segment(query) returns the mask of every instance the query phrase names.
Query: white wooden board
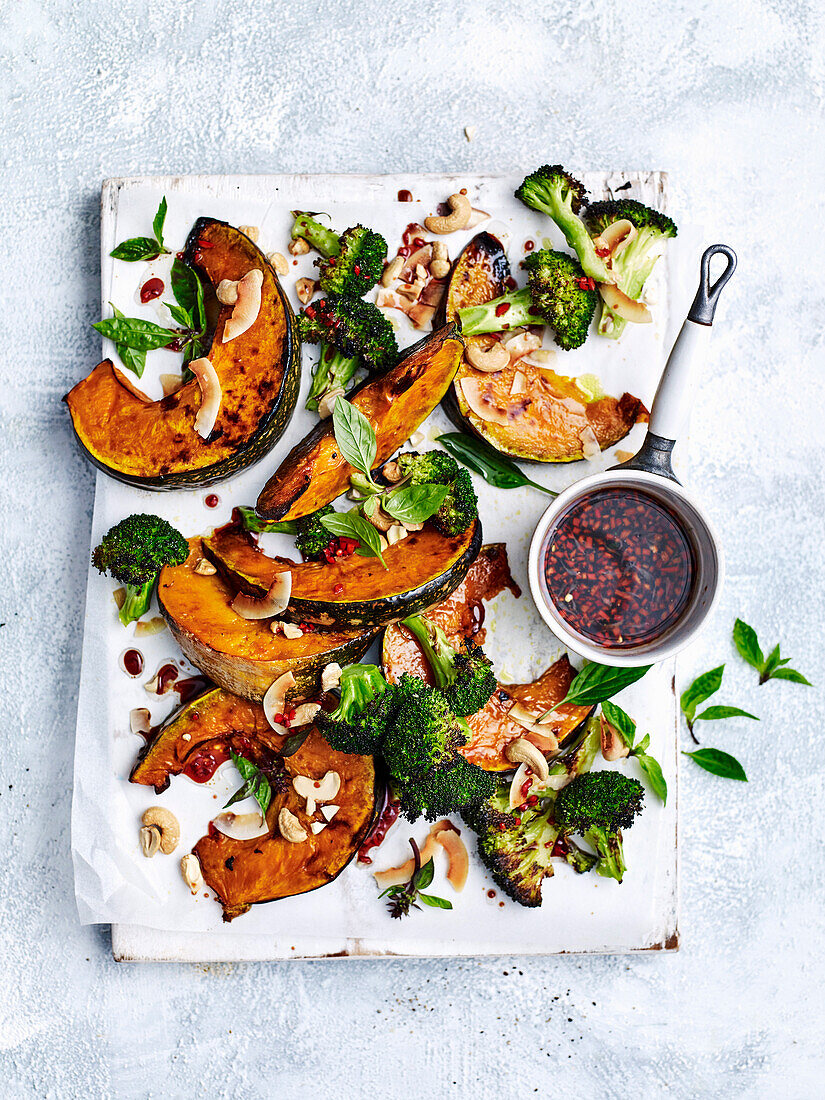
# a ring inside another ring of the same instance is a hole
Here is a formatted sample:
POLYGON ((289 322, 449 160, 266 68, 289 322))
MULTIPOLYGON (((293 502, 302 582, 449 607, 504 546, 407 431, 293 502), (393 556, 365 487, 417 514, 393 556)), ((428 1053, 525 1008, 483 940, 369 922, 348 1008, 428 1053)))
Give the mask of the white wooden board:
MULTIPOLYGON (((137 821, 150 799, 173 807, 183 824, 182 852, 195 842, 234 783, 228 765, 204 788, 179 777, 160 798, 126 782, 140 741, 128 732, 129 709, 149 705, 155 722, 172 709, 173 695, 152 702, 142 686, 164 659, 181 657, 168 632, 140 640, 147 674, 133 681, 119 669, 119 657, 132 635, 117 623, 110 580, 90 570, 76 751, 73 843, 79 911, 84 922, 113 922, 113 954, 120 960, 216 961, 396 955, 425 956, 497 953, 614 952, 677 947, 676 720, 672 662, 656 669, 623 697, 662 764, 672 792, 665 808, 649 794, 645 814, 625 840, 630 871, 623 884, 576 874, 563 865, 545 885, 543 907, 528 911, 488 894, 491 885, 475 855, 467 889, 453 898, 453 912, 431 910, 394 922, 384 912, 369 872, 352 864, 332 885, 308 895, 260 906, 225 926, 214 898, 191 898, 178 874, 177 859, 145 861, 137 848, 137 821)), ((563 245, 555 227, 512 199, 516 178, 412 175, 395 177, 305 176, 175 177, 109 181, 104 185, 101 228, 102 300, 141 316, 134 292, 147 267, 117 263, 108 256, 117 241, 146 232, 161 195, 168 198, 167 241, 179 249, 194 218, 204 214, 261 227, 261 248, 285 252, 292 208, 325 210, 340 229, 360 219, 385 233, 393 252, 406 223, 423 217, 456 188, 467 187, 474 205, 492 213, 492 231, 508 235, 514 272, 526 238, 563 245), (395 200, 399 189, 410 189, 416 201, 406 205, 395 200)), ((486 541, 507 541, 512 571, 524 594, 518 602, 508 594, 498 597, 488 613, 488 648, 504 680, 527 679, 537 674, 562 652, 531 604, 526 575, 527 545, 547 499, 532 490, 497 491, 477 481, 486 541)), ((609 392, 633 391, 649 405, 670 343, 688 305, 700 242, 683 232, 656 272, 661 296, 653 326, 631 326, 620 343, 593 338, 578 352, 562 354, 556 369, 565 374, 597 373, 609 392)), ((99 473, 92 538, 93 546, 110 525, 132 511, 158 511, 190 536, 226 519, 235 504, 252 504, 264 480, 315 419, 302 408, 314 352, 307 349, 301 398, 290 428, 275 450, 254 468, 215 488, 221 503, 214 511, 204 507, 205 490, 154 494, 123 486, 99 473)), ((630 180, 629 195, 659 206, 666 204, 665 178, 654 173, 584 175, 587 187, 597 197, 630 180)), ((531 466, 531 476, 555 489, 616 460, 610 451, 595 462, 558 467, 531 466)), ((425 825, 397 824, 376 859, 376 866, 389 866, 403 853, 410 835, 422 837, 425 825)), ((176 367, 172 353, 151 354, 144 381, 149 396, 160 396, 157 374, 176 367)), ((312 270, 309 256, 283 280, 295 306, 294 280, 312 270)), ((430 440, 450 426, 439 409, 424 425, 430 440)), ((470 232, 447 237, 451 256, 472 236, 470 232)), ((639 427, 618 447, 633 450, 644 431, 639 427)), ((402 347, 417 335, 406 328, 398 336, 402 347)))

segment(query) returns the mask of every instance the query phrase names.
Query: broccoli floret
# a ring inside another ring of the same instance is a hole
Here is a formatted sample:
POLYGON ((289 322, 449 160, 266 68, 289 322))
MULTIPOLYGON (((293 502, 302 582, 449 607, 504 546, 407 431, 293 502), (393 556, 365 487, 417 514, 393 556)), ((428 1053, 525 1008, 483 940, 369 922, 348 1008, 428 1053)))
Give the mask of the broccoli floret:
POLYGON ((431 451, 423 454, 415 452, 406 452, 398 455, 395 461, 403 477, 410 479, 410 484, 438 484, 447 485, 452 483, 458 475, 459 467, 455 459, 443 451, 431 451))
POLYGON ((401 785, 397 784, 401 811, 412 822, 422 816, 431 821, 462 809, 489 797, 500 783, 496 776, 467 761, 459 755, 455 763, 447 769, 433 769, 420 779, 401 785))
MULTIPOLYGON (((677 235, 677 226, 668 216, 630 198, 595 203, 588 207, 583 218, 592 236, 599 236, 615 222, 628 219, 638 232, 612 258, 612 272, 619 289, 635 300, 639 299, 666 240, 677 235)), ((615 339, 621 335, 628 322, 616 314, 603 301, 598 330, 600 334, 615 339)))
POLYGON ((479 853, 496 884, 513 900, 526 907, 541 906, 541 884, 544 878, 554 874, 551 859, 559 830, 553 819, 552 798, 538 802, 534 808, 513 811, 509 810, 509 783, 503 784, 499 781, 495 793, 484 801, 476 804, 463 814, 465 821, 477 833, 479 853))
POLYGON ((458 748, 467 742, 468 727, 463 720, 452 713, 444 695, 417 678, 404 673, 398 683, 396 691, 397 713, 383 745, 383 756, 391 776, 402 785, 422 779, 432 769, 447 769, 458 762, 458 748))
POLYGON ((319 282, 323 292, 359 298, 367 292, 379 281, 387 255, 387 242, 381 235, 359 224, 347 229, 339 236, 307 214, 297 214, 291 237, 305 239, 322 254, 323 259, 315 261, 321 272, 319 282))
POLYGON ((592 279, 587 276, 575 258, 559 251, 543 249, 528 255, 524 262, 528 275, 528 286, 477 306, 470 306, 458 311, 464 335, 472 335, 500 331, 524 325, 547 323, 554 331, 556 343, 566 350, 577 348, 586 340, 599 296, 592 279))
POLYGON ((547 215, 558 225, 569 245, 576 252, 585 274, 597 282, 613 282, 612 277, 604 259, 599 255, 583 221, 579 215, 586 193, 583 185, 563 169, 561 165, 545 165, 526 177, 515 193, 516 197, 529 207, 547 215))
POLYGON ((431 518, 431 522, 439 532, 447 536, 455 536, 463 533, 478 516, 478 502, 469 472, 465 469, 460 469, 445 499, 437 511, 431 518))
POLYGON ((321 560, 333 536, 321 523, 322 518, 335 512, 333 505, 326 505, 317 511, 298 519, 296 523, 295 545, 305 559, 316 560, 321 560))
POLYGON ((317 411, 320 403, 324 396, 336 390, 344 391, 359 367, 358 357, 348 358, 330 345, 323 345, 319 359, 313 369, 311 386, 305 406, 308 410, 317 411))
POLYGON ((643 806, 644 790, 640 783, 617 772, 597 772, 579 776, 560 791, 556 799, 555 812, 556 821, 565 834, 581 834, 596 850, 600 858, 596 870, 601 874, 621 882, 626 868, 623 855, 622 830, 630 828, 643 806))
POLYGON ((470 716, 483 708, 497 688, 497 681, 490 662, 482 649, 471 642, 465 642, 463 651, 456 650, 450 643, 443 629, 432 621, 420 615, 412 615, 403 620, 403 625, 412 632, 422 647, 428 662, 433 671, 437 686, 444 694, 453 713, 459 716, 470 716))
POLYGON ((120 620, 124 626, 140 618, 148 609, 157 575, 165 565, 178 565, 187 559, 189 548, 186 538, 164 519, 155 515, 135 514, 121 521, 110 529, 92 553, 92 563, 102 573, 107 572, 126 585, 126 596, 119 613, 120 620))
POLYGON ((319 712, 317 719, 318 726, 325 739, 332 748, 347 753, 372 755, 378 751, 395 710, 394 691, 387 683, 377 666, 370 664, 353 664, 342 670, 340 682, 341 697, 338 707, 332 712, 319 712))

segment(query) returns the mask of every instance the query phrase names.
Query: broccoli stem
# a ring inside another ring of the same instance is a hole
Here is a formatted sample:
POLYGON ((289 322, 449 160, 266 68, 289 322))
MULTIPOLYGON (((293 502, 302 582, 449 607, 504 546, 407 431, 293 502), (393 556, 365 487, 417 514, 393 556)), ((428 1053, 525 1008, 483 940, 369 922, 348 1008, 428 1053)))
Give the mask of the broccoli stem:
POLYGON ((564 853, 564 860, 579 874, 585 873, 593 869, 599 863, 599 857, 592 853, 588 852, 581 848, 567 837, 564 853))
MULTIPOLYGON (((642 228, 632 241, 622 251, 614 262, 614 272, 619 288, 631 298, 638 300, 658 258, 658 254, 649 255, 652 247, 661 237, 642 228)), ((614 313, 606 303, 602 301, 602 310, 598 326, 598 333, 611 339, 618 339, 622 334, 628 322, 614 313)))
POLYGON ((347 667, 342 671, 340 683, 340 703, 331 715, 332 719, 346 721, 363 710, 368 704, 388 690, 388 685, 378 666, 367 664, 354 664, 347 667))
POLYGON ((435 624, 417 614, 402 620, 402 624, 412 632, 424 651, 427 660, 435 676, 437 687, 442 690, 451 685, 455 679, 454 663, 456 652, 449 643, 443 631, 435 624))
POLYGON ((592 826, 584 836, 585 841, 593 846, 600 857, 595 869, 599 875, 616 879, 621 884, 626 866, 624 859, 621 832, 611 832, 600 826, 592 826))
POLYGON ((119 619, 124 627, 137 620, 148 611, 150 605, 156 577, 142 584, 138 585, 126 583, 126 594, 123 605, 119 611, 119 619))
POLYGON ((325 257, 338 255, 340 247, 338 234, 328 228, 309 215, 298 213, 291 232, 292 239, 302 238, 325 257))
POLYGON ((477 306, 470 306, 459 310, 458 314, 461 321, 462 334, 466 336, 497 332, 521 326, 541 324, 545 323, 542 317, 536 312, 532 312, 533 306, 529 288, 522 288, 477 306))
POLYGON ((346 357, 329 345, 323 344, 320 357, 315 367, 310 391, 305 406, 308 410, 317 411, 320 402, 324 395, 337 388, 345 389, 358 367, 358 359, 346 357))

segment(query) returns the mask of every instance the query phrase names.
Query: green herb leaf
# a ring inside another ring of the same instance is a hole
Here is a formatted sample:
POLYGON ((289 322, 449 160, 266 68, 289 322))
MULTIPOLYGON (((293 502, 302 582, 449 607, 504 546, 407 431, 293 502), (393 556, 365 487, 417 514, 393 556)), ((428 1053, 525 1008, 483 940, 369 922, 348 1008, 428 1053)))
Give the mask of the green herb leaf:
POLYGON ((155 259, 160 253, 160 248, 156 239, 145 237, 138 237, 126 240, 114 248, 110 254, 114 258, 127 262, 132 262, 155 259))
POLYGON ((758 717, 737 707, 719 705, 715 705, 707 708, 702 712, 695 716, 695 721, 704 720, 716 720, 734 717, 745 717, 759 721, 758 717))
POLYGON ((764 670, 765 659, 759 644, 755 630, 741 619, 737 618, 733 630, 733 639, 736 649, 745 661, 760 672, 764 670))
POLYGON ((131 370, 140 378, 145 370, 146 358, 146 352, 142 351, 123 345, 116 344, 116 352, 124 366, 131 370))
POLYGON ((298 732, 287 737, 280 751, 281 757, 290 757, 300 749, 309 735, 310 730, 308 727, 306 730, 298 732))
POLYGON ((802 684, 809 686, 813 686, 808 679, 796 670, 788 668, 779 668, 772 673, 770 679, 780 679, 802 684))
POLYGON ((622 708, 615 704, 605 700, 602 704, 601 709, 606 720, 617 732, 629 749, 633 747, 635 738, 636 724, 622 708))
POLYGON ((269 808, 272 795, 271 786, 267 777, 254 763, 241 755, 229 750, 234 765, 245 781, 241 788, 235 792, 226 804, 225 808, 252 795, 255 798, 264 816, 269 808))
POLYGON ((331 534, 354 539, 359 542, 360 546, 357 552, 362 556, 376 556, 386 568, 386 564, 382 556, 379 533, 371 523, 355 511, 333 514, 321 517, 321 523, 331 534))
POLYGON ((343 397, 339 397, 334 406, 332 419, 336 441, 344 460, 371 479, 371 470, 375 459, 377 446, 375 433, 369 422, 359 410, 343 397))
POLYGON ((251 532, 260 533, 282 533, 294 536, 297 532, 297 521, 283 521, 265 520, 258 515, 254 508, 240 506, 238 509, 244 529, 251 532))
POLYGON ((594 662, 586 665, 572 682, 565 697, 554 709, 563 704, 582 705, 595 705, 604 702, 619 692, 642 678, 652 666, 621 668, 602 665, 594 662))
POLYGON ((640 755, 645 753, 650 743, 650 735, 646 734, 638 744, 633 749, 630 754, 632 756, 640 755))
POLYGON ((167 346, 175 340, 179 334, 142 319, 114 315, 115 316, 93 324, 94 328, 104 336, 110 339, 117 345, 121 345, 144 352, 167 346))
POLYGON ((164 251, 163 232, 166 214, 168 209, 165 195, 160 203, 157 211, 153 220, 153 231, 160 249, 164 251))
POLYGON ((415 890, 424 889, 430 885, 434 877, 434 862, 431 857, 426 864, 422 865, 418 871, 413 875, 410 885, 415 890))
POLYGON ((747 782, 747 777, 743 768, 736 758, 725 752, 714 748, 705 748, 690 752, 682 752, 705 770, 720 777, 747 782))
POLYGON ((782 664, 787 664, 790 659, 781 660, 780 646, 778 643, 765 660, 762 672, 766 680, 770 677, 773 671, 782 664))
POLYGON ((508 489, 526 486, 532 487, 551 496, 556 496, 556 493, 530 480, 513 461, 483 441, 462 433, 447 433, 437 437, 437 441, 455 458, 472 471, 482 476, 485 481, 497 488, 508 489))
POLYGON ((195 271, 176 257, 172 265, 170 278, 172 292, 176 300, 182 308, 186 310, 193 322, 191 327, 201 334, 204 329, 203 292, 202 285, 195 271))
POLYGON ((660 765, 655 758, 644 752, 637 752, 634 756, 642 770, 648 779, 652 790, 665 805, 667 800, 667 784, 660 765))
POLYGON ((680 701, 681 709, 687 720, 689 725, 693 722, 697 706, 716 692, 721 685, 725 666, 724 664, 697 677, 692 683, 682 694, 680 701))
POLYGON ((172 302, 164 303, 169 310, 174 321, 183 328, 191 331, 195 329, 195 325, 194 320, 190 312, 185 308, 172 302))
POLYGON ((435 907, 447 910, 454 908, 449 900, 434 896, 421 893, 418 893, 417 900, 423 902, 426 906, 435 907))
POLYGON ((421 484, 398 489, 386 495, 382 501, 382 506, 387 513, 402 523, 422 523, 436 513, 443 503, 450 490, 449 485, 421 484))

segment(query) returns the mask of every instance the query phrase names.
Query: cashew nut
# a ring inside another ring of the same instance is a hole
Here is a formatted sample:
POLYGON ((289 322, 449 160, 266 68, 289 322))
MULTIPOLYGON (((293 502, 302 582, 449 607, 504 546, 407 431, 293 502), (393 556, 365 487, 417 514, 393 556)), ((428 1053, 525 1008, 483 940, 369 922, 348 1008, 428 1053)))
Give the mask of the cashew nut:
POLYGON ((402 479, 403 476, 397 461, 392 460, 384 464, 382 471, 383 476, 389 481, 393 483, 397 482, 402 479))
POLYGON ((509 365, 510 359, 509 353, 501 342, 497 342, 488 348, 484 348, 480 345, 472 341, 465 347, 465 356, 470 365, 476 369, 486 373, 495 373, 509 365))
POLYGON ((403 256, 397 256, 385 266, 380 282, 383 287, 389 288, 393 282, 400 274, 404 266, 405 260, 403 256))
POLYGON ((429 266, 430 274, 435 278, 444 278, 449 274, 450 268, 450 264, 447 247, 445 243, 441 241, 435 241, 432 246, 433 252, 433 256, 429 266))
POLYGON ((542 783, 549 778, 549 767, 543 753, 531 742, 526 738, 520 736, 505 747, 504 754, 511 763, 526 763, 542 783))
POLYGON ((308 801, 312 800, 317 803, 323 803, 328 802, 335 798, 339 791, 341 784, 340 775, 334 771, 327 771, 321 780, 314 780, 308 776, 298 775, 293 778, 293 787, 298 795, 308 801))
POLYGON ((314 280, 305 277, 296 280, 296 293, 298 298, 302 305, 306 305, 310 300, 315 292, 316 284, 314 280))
POLYGON ((285 622, 283 625, 282 630, 283 636, 290 640, 294 640, 303 636, 303 630, 296 624, 285 622))
POLYGON ((472 215, 472 207, 470 201, 466 195, 455 193, 447 199, 451 212, 448 216, 430 216, 424 219, 424 225, 429 232, 442 235, 447 234, 466 228, 472 215))
POLYGON ((217 571, 216 567, 206 559, 200 558, 192 571, 199 575, 208 576, 215 575, 217 571))
POLYGON ((338 397, 343 395, 344 391, 342 387, 336 387, 324 394, 319 402, 318 409, 318 414, 321 419, 328 419, 332 414, 338 397))
POLYGON ((203 884, 203 879, 201 867, 198 858, 192 853, 188 853, 181 858, 181 872, 183 878, 193 895, 197 894, 200 888, 203 884))
POLYGON ((603 713, 600 718, 601 749, 604 759, 610 762, 625 758, 629 755, 629 748, 617 731, 606 719, 603 713))
POLYGON ((144 827, 154 827, 159 831, 160 837, 159 844, 162 854, 169 854, 174 851, 180 840, 180 827, 177 817, 165 807, 155 806, 147 809, 144 813, 141 820, 144 827))
POLYGON ((322 691, 327 692, 339 686, 342 670, 341 666, 336 662, 331 662, 325 666, 322 672, 321 681, 322 691))
POLYGON ((247 236, 253 243, 257 243, 259 236, 259 227, 251 225, 240 225, 238 228, 240 232, 247 236))
POLYGON ((289 266, 287 261, 281 252, 272 252, 267 254, 267 258, 276 273, 280 275, 286 275, 289 271, 289 266))
POLYGON ((396 522, 381 506, 377 497, 373 496, 364 502, 364 512, 366 517, 373 526, 378 530, 386 533, 396 522))
POLYGON ((235 305, 238 299, 238 281, 228 280, 225 279, 220 282, 216 289, 216 296, 219 302, 223 305, 235 305))
POLYGON ((391 546, 404 539, 408 533, 406 527, 401 524, 393 524, 386 532, 387 541, 390 547, 391 546))
POLYGON ((297 817, 293 814, 284 806, 279 812, 278 821, 278 825, 281 836, 290 843, 299 843, 308 840, 308 834, 301 824, 297 817))
POLYGON ((291 239, 288 245, 288 250, 292 256, 306 255, 310 251, 310 247, 307 241, 302 238, 291 239))
POLYGON ((139 840, 142 853, 146 858, 152 858, 160 848, 161 838, 161 830, 156 826, 142 826, 139 832, 139 840))

